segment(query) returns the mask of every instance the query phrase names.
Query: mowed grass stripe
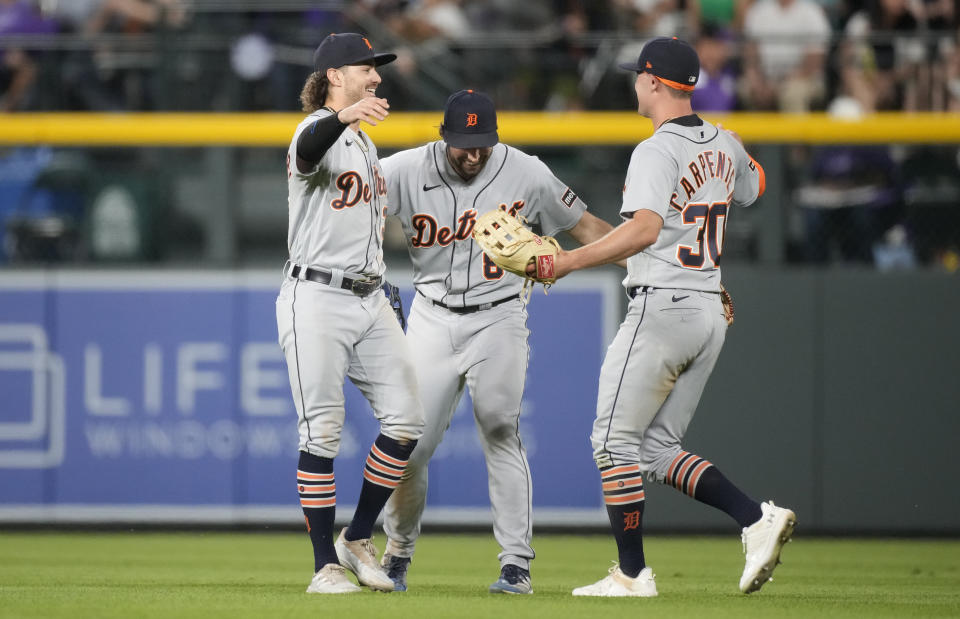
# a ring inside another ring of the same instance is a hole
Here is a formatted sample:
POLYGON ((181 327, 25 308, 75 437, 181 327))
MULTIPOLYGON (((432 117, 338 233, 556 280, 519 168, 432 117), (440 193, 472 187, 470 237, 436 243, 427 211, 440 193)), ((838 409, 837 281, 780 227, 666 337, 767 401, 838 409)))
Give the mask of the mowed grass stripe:
POLYGON ((379 594, 367 591, 347 596, 313 596, 303 593, 311 577, 312 555, 305 533, 0 533, 0 618, 164 617, 243 619, 247 617, 379 617, 385 619, 445 617, 593 617, 611 613, 641 613, 645 617, 960 617, 960 540, 842 539, 804 538, 801 533, 784 549, 783 564, 761 592, 745 597, 736 589, 743 563, 739 537, 649 537, 646 546, 647 560, 657 574, 658 599, 588 599, 571 597, 570 589, 601 579, 615 557, 615 545, 610 537, 537 535, 533 543, 538 553, 532 568, 534 596, 491 596, 486 588, 498 576, 497 546, 491 535, 423 535, 409 575, 410 592, 403 594, 379 594))

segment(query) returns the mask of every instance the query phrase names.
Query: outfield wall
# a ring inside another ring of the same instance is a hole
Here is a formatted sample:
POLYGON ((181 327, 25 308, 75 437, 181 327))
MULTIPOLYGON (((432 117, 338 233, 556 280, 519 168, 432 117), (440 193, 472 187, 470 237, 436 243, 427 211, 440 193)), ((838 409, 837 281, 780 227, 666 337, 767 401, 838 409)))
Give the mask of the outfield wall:
MULTIPOLYGON (((301 517, 293 484, 296 455, 294 412, 276 333, 274 309, 278 272, 77 272, 25 271, 0 276, 0 522, 298 523, 301 517)), ((953 444, 959 433, 960 324, 953 318, 960 307, 960 286, 943 274, 764 270, 736 266, 725 269, 725 280, 737 299, 737 319, 684 446, 711 460, 750 493, 795 507, 805 531, 956 533, 960 494, 952 490, 953 444)), ((530 455, 535 487, 535 512, 538 525, 603 525, 605 517, 588 441, 600 361, 622 313, 623 297, 615 271, 585 273, 561 282, 546 297, 538 290, 530 307, 532 356, 521 426, 530 455)), ((427 523, 476 524, 489 522, 485 467, 466 399, 431 467, 427 523)), ((358 493, 363 456, 377 429, 358 392, 347 389, 348 420, 337 468, 341 519, 358 493)), ((648 484, 647 521, 651 528, 698 531, 729 529, 728 520, 669 489, 648 484)), ((409 275, 395 277, 410 301, 409 275)))
MULTIPOLYGON (((281 275, 277 272, 168 272, 60 273, 39 271, 0 275, 0 411, 0 520, 12 521, 301 522, 295 483, 297 444, 294 407, 276 330, 275 303, 281 275)), ((558 481, 538 487, 536 504, 548 521, 589 522, 602 512, 587 440, 594 408, 597 378, 604 345, 617 325, 621 290, 615 277, 581 276, 546 297, 540 291, 529 307, 532 354, 521 426, 535 476, 558 481)), ((433 462, 429 495, 433 521, 467 523, 488 520, 487 479, 469 402, 465 399, 433 462)), ((361 395, 351 384, 346 391, 347 418, 336 466, 339 504, 350 505, 358 495, 363 462, 379 427, 361 395)), ((407 308, 413 296, 409 275, 391 277, 404 288, 407 308)))

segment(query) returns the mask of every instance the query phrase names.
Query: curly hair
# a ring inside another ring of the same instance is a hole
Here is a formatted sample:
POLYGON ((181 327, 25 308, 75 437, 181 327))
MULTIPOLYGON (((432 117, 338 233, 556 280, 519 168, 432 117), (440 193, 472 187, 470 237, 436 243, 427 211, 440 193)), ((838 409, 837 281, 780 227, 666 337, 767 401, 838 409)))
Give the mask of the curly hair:
POLYGON ((309 75, 300 93, 300 101, 302 105, 302 110, 307 113, 311 113, 321 108, 325 105, 329 87, 329 83, 325 72, 315 71, 309 75))

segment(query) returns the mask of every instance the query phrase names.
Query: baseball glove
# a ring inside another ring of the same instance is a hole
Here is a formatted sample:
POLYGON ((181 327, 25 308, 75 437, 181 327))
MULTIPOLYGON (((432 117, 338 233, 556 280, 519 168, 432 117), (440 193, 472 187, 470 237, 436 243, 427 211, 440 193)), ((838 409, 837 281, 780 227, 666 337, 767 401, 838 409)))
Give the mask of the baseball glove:
POLYGON ((734 310, 734 306, 731 295, 721 283, 720 288, 720 295, 724 314, 728 326, 733 324, 735 311, 734 310))
POLYGON ((473 232, 473 238, 492 261, 505 270, 525 278, 530 286, 535 281, 549 286, 555 282, 554 260, 561 248, 553 237, 537 235, 524 226, 525 219, 511 215, 499 208, 481 216, 477 219, 473 232), (527 268, 532 262, 535 266, 535 274, 531 275, 527 273, 527 268))

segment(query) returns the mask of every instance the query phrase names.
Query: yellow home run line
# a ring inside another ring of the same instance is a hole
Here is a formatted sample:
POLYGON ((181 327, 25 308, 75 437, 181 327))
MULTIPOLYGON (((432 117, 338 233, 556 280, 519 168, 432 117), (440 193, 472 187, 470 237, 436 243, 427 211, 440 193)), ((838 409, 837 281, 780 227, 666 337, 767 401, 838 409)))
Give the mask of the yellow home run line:
MULTIPOLYGON (((0 115, 0 145, 110 146, 286 146, 303 114, 297 113, 18 113, 0 115)), ((932 113, 879 113, 854 121, 837 120, 822 114, 787 115, 772 113, 732 113, 723 115, 703 114, 706 119, 736 130, 747 143, 863 144, 878 143, 960 143, 960 114, 932 113)), ((517 145, 567 146, 604 144, 611 145, 633 145, 651 134, 651 126, 648 120, 630 112, 502 112, 498 115, 501 140, 517 145)), ((363 126, 379 147, 405 147, 437 139, 442 112, 396 112, 377 127, 363 126)))

